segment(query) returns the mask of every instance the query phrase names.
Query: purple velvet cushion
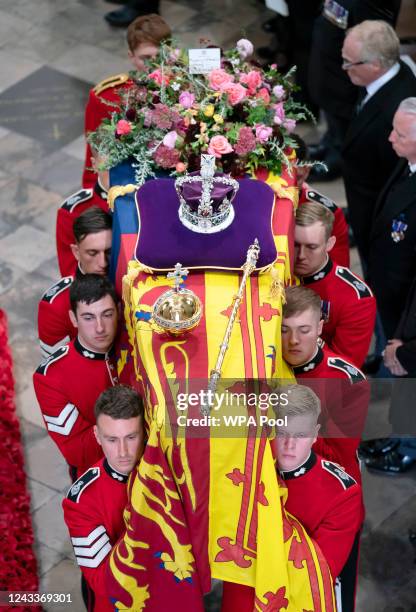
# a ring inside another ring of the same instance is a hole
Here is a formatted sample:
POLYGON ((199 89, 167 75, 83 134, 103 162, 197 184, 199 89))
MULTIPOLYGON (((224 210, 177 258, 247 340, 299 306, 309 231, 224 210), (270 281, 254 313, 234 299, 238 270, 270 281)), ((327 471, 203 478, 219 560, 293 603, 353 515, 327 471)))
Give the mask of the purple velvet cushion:
POLYGON ((154 179, 146 182, 136 193, 136 202, 139 220, 139 231, 135 254, 136 260, 148 267, 157 270, 171 269, 178 261, 185 267, 197 268, 239 269, 245 261, 248 247, 258 238, 261 250, 257 267, 262 268, 273 263, 278 256, 272 233, 272 217, 274 205, 274 192, 266 183, 251 179, 239 179, 240 188, 233 202, 236 217, 229 227, 220 232, 212 234, 195 233, 183 226, 178 216, 179 202, 174 185, 174 179, 154 179))

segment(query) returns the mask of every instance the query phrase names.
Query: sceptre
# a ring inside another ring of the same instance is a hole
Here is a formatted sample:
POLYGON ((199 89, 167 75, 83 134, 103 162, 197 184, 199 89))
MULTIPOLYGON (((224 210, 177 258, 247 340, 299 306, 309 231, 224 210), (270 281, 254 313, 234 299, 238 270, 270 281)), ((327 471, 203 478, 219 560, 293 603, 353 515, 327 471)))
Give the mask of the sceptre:
MULTIPOLYGON (((253 244, 248 247, 246 260, 242 267, 244 273, 237 293, 233 301, 233 305, 230 317, 224 335, 214 369, 211 370, 208 385, 208 392, 207 397, 213 398, 220 380, 222 367, 225 355, 228 349, 233 328, 243 296, 244 289, 248 278, 255 269, 259 257, 260 249, 257 237, 253 244)), ((211 408, 209 398, 208 401, 202 404, 200 410, 201 414, 205 416, 209 415, 211 408)))

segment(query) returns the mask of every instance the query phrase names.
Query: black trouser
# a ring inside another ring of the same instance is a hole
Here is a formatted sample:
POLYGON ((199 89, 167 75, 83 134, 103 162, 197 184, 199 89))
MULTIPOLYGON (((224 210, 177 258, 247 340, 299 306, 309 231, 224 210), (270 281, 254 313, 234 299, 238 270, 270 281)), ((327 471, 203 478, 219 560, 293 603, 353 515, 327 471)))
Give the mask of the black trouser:
POLYGON ((81 588, 82 598, 88 612, 94 612, 95 597, 94 592, 88 584, 83 574, 81 576, 81 588))
POLYGON ((359 553, 359 549, 361 533, 361 528, 356 536, 350 553, 346 563, 343 568, 339 576, 341 592, 342 612, 354 612, 355 606, 356 590, 358 567, 359 553))

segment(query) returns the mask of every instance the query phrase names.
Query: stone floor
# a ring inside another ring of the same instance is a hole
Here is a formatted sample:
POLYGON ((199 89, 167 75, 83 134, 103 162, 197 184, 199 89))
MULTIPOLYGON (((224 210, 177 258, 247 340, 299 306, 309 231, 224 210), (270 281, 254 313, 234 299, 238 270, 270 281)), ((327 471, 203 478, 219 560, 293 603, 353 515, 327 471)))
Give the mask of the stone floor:
MULTIPOLYGON (((70 610, 83 610, 79 589, 80 578, 61 513, 61 500, 69 484, 65 465, 44 429, 32 387, 31 376, 40 359, 36 327, 37 302, 44 290, 58 278, 54 239, 56 209, 63 198, 79 188, 84 148, 82 136, 82 111, 89 84, 128 68, 123 31, 111 30, 101 18, 112 7, 101 0, 13 0, 0 6, 0 304, 9 316, 10 339, 14 355, 17 401, 24 441, 42 592, 71 592, 73 602, 70 610), (64 112, 68 105, 74 110, 69 122, 64 112)), ((407 540, 407 527, 416 525, 416 473, 394 479, 372 476, 363 472, 367 513, 362 549, 357 612, 416 612, 416 581, 412 552, 407 540)), ((161 12, 173 28, 182 45, 197 46, 200 36, 226 46, 244 34, 257 45, 267 43, 268 38, 258 26, 272 14, 257 0, 163 0, 161 12), (238 5, 238 21, 234 18, 238 5)), ((403 35, 416 35, 415 2, 404 0, 400 26, 403 35)), ((320 187, 341 205, 345 205, 345 197, 340 180, 320 187)), ((371 408, 382 415, 386 410, 386 400, 378 399, 371 408)), ((219 606, 211 601, 209 609, 215 611, 219 606)), ((311 141, 313 134, 307 129, 305 136, 311 141)), ((358 265, 353 253, 354 268, 358 265)))

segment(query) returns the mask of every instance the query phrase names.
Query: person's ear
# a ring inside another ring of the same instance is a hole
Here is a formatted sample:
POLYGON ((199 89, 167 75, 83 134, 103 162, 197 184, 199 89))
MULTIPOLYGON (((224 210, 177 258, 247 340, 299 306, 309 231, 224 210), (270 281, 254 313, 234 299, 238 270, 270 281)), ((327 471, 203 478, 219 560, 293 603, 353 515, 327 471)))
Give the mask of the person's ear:
POLYGON ((332 250, 335 245, 336 241, 336 237, 332 235, 328 240, 327 243, 326 251, 329 252, 332 250))
POLYGON ((315 436, 313 441, 313 445, 317 440, 319 431, 321 426, 319 425, 321 424, 317 424, 315 430, 315 436))
POLYGON ((318 332, 319 336, 321 336, 323 329, 324 320, 322 319, 320 319, 318 326, 318 332))
POLYGON ((72 324, 75 328, 78 328, 78 325, 76 316, 72 309, 71 309, 68 311, 70 320, 72 324))
POLYGON ((101 447, 101 441, 99 437, 98 430, 97 426, 95 424, 93 428, 94 434, 97 442, 101 447))
POLYGON ((74 243, 70 245, 70 246, 72 253, 77 261, 78 263, 80 260, 79 247, 77 243, 74 243))

